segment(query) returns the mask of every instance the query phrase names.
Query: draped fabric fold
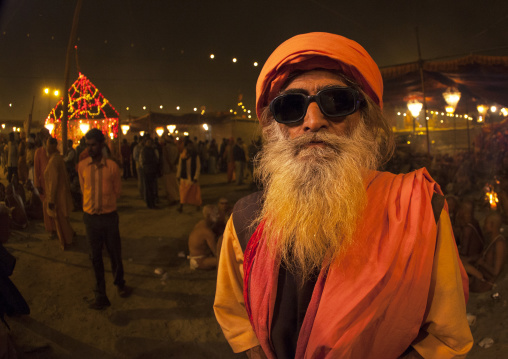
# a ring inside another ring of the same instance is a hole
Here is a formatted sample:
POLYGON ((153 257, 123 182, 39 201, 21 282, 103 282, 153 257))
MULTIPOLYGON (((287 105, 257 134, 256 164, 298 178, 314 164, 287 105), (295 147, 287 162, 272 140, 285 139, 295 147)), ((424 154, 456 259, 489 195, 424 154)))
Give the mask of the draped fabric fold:
MULTIPOLYGON (((416 337, 424 319, 429 292, 436 241, 437 229, 431 203, 433 194, 442 192, 424 168, 405 175, 395 175, 388 173, 372 172, 366 180, 368 205, 354 236, 355 243, 345 255, 333 261, 329 268, 323 268, 319 276, 299 335, 296 358, 354 358, 397 357, 403 353, 416 337)), ((275 358, 270 341, 270 330, 276 297, 279 259, 274 258, 263 239, 264 223, 260 223, 250 240, 245 253, 244 270, 244 293, 246 309, 259 342, 269 358, 275 358)))

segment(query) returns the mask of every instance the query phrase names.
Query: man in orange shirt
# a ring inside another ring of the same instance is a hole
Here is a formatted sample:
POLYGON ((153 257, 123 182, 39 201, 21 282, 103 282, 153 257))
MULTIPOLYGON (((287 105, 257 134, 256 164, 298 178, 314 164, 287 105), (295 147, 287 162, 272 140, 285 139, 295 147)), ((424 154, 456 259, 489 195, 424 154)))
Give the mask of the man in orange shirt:
POLYGON ((83 195, 83 218, 90 247, 93 267, 96 281, 95 296, 95 301, 88 306, 92 309, 101 310, 111 305, 106 293, 102 252, 103 244, 107 249, 110 257, 115 286, 120 297, 128 297, 132 290, 125 285, 124 274, 121 253, 121 240, 119 230, 119 220, 116 202, 120 195, 121 187, 120 171, 118 166, 114 161, 104 158, 102 150, 105 144, 105 137, 99 129, 91 129, 85 136, 89 157, 79 162, 78 170, 80 185, 83 195))
POLYGON ((265 63, 257 83, 256 109, 266 142, 260 153, 258 165, 259 178, 264 190, 237 201, 224 233, 219 262, 214 311, 226 337, 234 352, 245 352, 251 358, 363 358, 463 358, 471 348, 473 340, 466 318, 467 276, 459 259, 444 198, 439 187, 424 169, 398 175, 375 170, 394 152, 391 128, 382 112, 383 81, 379 69, 368 53, 357 43, 338 35, 323 33, 297 35, 280 45, 265 63))

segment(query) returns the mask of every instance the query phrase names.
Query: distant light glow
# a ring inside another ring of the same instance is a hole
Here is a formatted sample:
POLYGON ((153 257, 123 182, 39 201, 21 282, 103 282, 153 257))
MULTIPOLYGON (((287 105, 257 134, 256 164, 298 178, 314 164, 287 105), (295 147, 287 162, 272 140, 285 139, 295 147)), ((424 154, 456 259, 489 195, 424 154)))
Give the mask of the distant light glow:
POLYGON ((189 133, 188 132, 184 132, 184 136, 189 136, 189 133))
POLYGON ((51 135, 53 132, 54 128, 54 124, 52 123, 49 123, 45 124, 45 126, 48 130, 50 133, 51 135))
POLYGON ((167 127, 168 131, 172 134, 175 132, 176 126, 177 125, 168 125, 167 127))
POLYGON ((143 110, 146 110, 146 106, 143 106, 143 110))
POLYGON ((196 107, 192 110, 197 111, 197 108, 196 107))
POLYGON ((3 124, 1 125, 2 129, 5 129, 5 124, 3 124))
POLYGON ((214 59, 215 55, 214 57, 214 54, 210 54, 210 59, 214 59))
POLYGON ((128 125, 121 125, 121 128, 123 135, 126 135, 130 128, 130 126, 128 125))
POLYGON ((256 67, 259 65, 257 64, 259 63, 255 62, 252 64, 256 67))
POLYGON ((159 108, 162 109, 163 109, 163 105, 160 105, 159 108))
POLYGON ((497 111, 497 107, 495 106, 491 106, 490 110, 493 114, 494 113, 497 111))
POLYGON ((44 91, 45 94, 49 94, 49 88, 45 88, 44 91))
POLYGON ((232 59, 233 63, 236 63, 238 61, 236 60, 238 59, 234 58, 232 59))
POLYGON ((59 90, 55 90, 54 93, 55 96, 58 96, 59 94, 59 90))
POLYGON ((417 100, 416 99, 414 100, 410 100, 407 105, 407 106, 413 117, 417 118, 423 106, 423 104, 417 100))
POLYGON ((176 106, 176 110, 180 110, 180 106, 176 106))
POLYGON ((208 131, 209 127, 208 128, 208 124, 204 123, 203 126, 204 130, 207 131, 208 131))
POLYGON ((128 107, 126 107, 126 109, 128 112, 130 108, 128 107))
POLYGON ((480 115, 484 116, 485 115, 487 111, 487 107, 484 105, 481 104, 477 106, 477 111, 478 111, 480 115))
POLYGON ((109 135, 112 141, 114 139, 114 135, 111 131, 109 134, 109 135))
POLYGON ((503 114, 502 115, 506 117, 507 115, 508 117, 508 110, 507 108, 503 108, 499 111, 503 114))
POLYGON ((143 137, 145 133, 145 131, 140 131, 139 133, 141 137, 143 137))
POLYGON ((9 107, 12 107, 12 103, 9 103, 9 107))
POLYGON ((88 132, 90 127, 88 123, 80 123, 79 127, 82 133, 85 134, 88 132))
POLYGON ((156 127, 156 132, 159 137, 161 137, 162 136, 164 132, 164 128, 162 127, 158 127, 157 129, 156 127))

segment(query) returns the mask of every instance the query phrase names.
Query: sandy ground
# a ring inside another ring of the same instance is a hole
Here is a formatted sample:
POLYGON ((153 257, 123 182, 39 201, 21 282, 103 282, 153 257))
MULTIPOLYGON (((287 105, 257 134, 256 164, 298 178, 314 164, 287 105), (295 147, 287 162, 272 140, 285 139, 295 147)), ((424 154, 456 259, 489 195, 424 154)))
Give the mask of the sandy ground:
MULTIPOLYGON (((62 252, 56 240, 50 240, 44 231, 43 223, 34 221, 26 231, 12 231, 10 240, 5 246, 17 259, 17 265, 11 278, 27 301, 31 309, 31 316, 8 319, 20 358, 242 358, 246 356, 232 354, 215 319, 212 308, 215 289, 215 271, 191 271, 185 258, 179 256, 180 251, 187 254, 186 239, 193 226, 201 217, 201 213, 189 206, 180 214, 162 199, 164 192, 159 184, 162 209, 150 211, 139 197, 135 180, 123 181, 123 195, 119 202, 120 228, 123 244, 125 276, 128 285, 135 288, 131 298, 120 298, 114 289, 108 258, 105 253, 106 282, 111 307, 99 312, 87 308, 87 301, 92 299, 94 282, 81 212, 72 213, 71 222, 78 235, 74 247, 62 252), (167 273, 163 276, 154 273, 155 268, 161 268, 167 273)), ((504 278, 491 293, 471 294, 467 310, 478 317, 472 328, 475 344, 468 358, 508 358, 508 279, 504 278), (492 347, 485 349, 478 346, 477 342, 488 336, 494 340, 492 347), (499 293, 498 300, 491 297, 492 293, 499 293)), ((246 186, 227 185, 225 174, 202 176, 203 204, 215 203, 223 196, 234 202, 250 192, 246 186)))

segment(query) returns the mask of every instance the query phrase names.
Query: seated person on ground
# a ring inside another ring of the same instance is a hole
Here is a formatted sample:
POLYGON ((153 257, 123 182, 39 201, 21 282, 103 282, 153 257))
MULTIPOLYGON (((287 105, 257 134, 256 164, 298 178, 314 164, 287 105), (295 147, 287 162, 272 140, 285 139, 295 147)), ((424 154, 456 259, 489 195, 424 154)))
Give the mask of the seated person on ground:
POLYGON ((22 183, 19 181, 17 173, 12 176, 11 183, 14 187, 16 194, 18 194, 21 198, 24 204, 25 202, 26 204, 26 197, 24 188, 22 183))
POLYGON ((192 269, 214 269, 217 265, 217 255, 216 251, 217 241, 217 236, 214 232, 213 229, 219 219, 219 211, 217 206, 211 205, 206 205, 203 209, 203 214, 204 218, 197 223, 190 234, 188 242, 190 255, 189 253, 190 267, 192 269))
POLYGON ((456 214, 455 229, 455 236, 458 246, 459 254, 463 261, 474 261, 479 258, 484 247, 484 240, 479 223, 474 217, 474 207, 473 202, 464 199, 459 206, 457 216, 456 214))
POLYGON ((32 181, 28 180, 25 185, 25 187, 28 191, 28 195, 26 203, 25 208, 26 213, 29 219, 39 220, 43 220, 43 205, 38 189, 34 187, 32 181))
POLYGON ((508 251, 505 237, 500 233, 502 222, 502 215, 498 212, 492 212, 485 218, 484 228, 485 236, 488 243, 480 258, 475 261, 463 262, 466 271, 470 276, 470 281, 469 285, 472 292, 484 292, 492 289, 496 280, 503 269, 508 251))
POLYGON ((28 220, 26 214, 24 204, 21 198, 17 193, 13 185, 9 184, 6 188, 6 193, 5 202, 6 206, 10 209, 11 215, 11 222, 12 228, 18 229, 22 229, 26 228, 28 224, 28 220))

